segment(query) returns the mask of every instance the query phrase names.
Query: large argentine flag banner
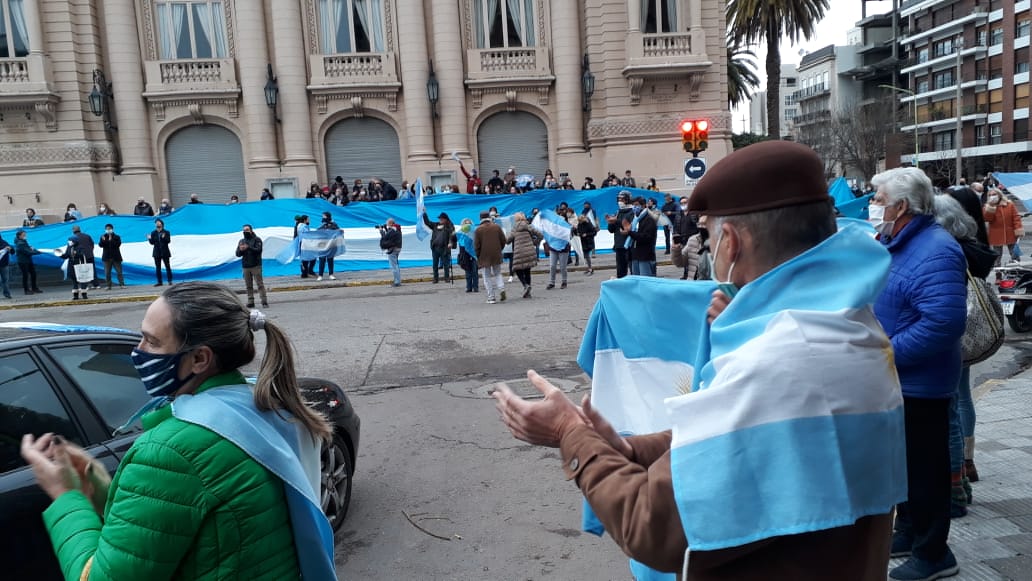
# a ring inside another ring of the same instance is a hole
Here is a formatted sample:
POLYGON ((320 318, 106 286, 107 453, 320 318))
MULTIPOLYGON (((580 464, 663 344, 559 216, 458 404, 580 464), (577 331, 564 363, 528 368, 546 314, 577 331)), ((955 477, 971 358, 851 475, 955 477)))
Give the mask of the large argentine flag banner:
MULTIPOLYGON (((592 403, 612 419, 617 430, 634 433, 672 428, 671 460, 675 499, 690 550, 712 550, 739 546, 763 539, 849 525, 864 516, 886 513, 906 497, 905 448, 901 394, 890 343, 870 309, 884 283, 890 260, 884 248, 870 236, 869 227, 852 220, 842 220, 839 232, 813 249, 785 263, 743 287, 725 311, 708 328, 701 322, 713 287, 668 280, 670 287, 642 282, 605 282, 577 361, 593 375, 592 403), (669 370, 663 375, 639 370, 644 368, 669 370)), ((639 565, 631 563, 638 578, 651 578, 639 565)))
POLYGON ((993 176, 1003 185, 1007 188, 1010 193, 1025 201, 1032 200, 1032 173, 1022 172, 1017 172, 1013 173, 993 173, 993 176))
POLYGON ((564 218, 559 216, 555 211, 546 209, 541 211, 533 220, 532 225, 543 234, 545 242, 552 248, 562 249, 568 247, 572 234, 572 228, 569 222, 564 218))

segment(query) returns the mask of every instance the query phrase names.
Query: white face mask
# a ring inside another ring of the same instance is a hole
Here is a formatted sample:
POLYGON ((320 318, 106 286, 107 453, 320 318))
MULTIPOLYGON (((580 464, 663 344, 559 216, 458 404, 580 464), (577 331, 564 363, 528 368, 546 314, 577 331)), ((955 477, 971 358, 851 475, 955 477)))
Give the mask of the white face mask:
POLYGON ((886 206, 875 204, 870 204, 868 208, 869 214, 868 220, 878 233, 885 235, 891 235, 895 224, 895 220, 889 221, 884 221, 886 206))
POLYGON ((681 204, 680 207, 682 211, 687 211, 688 209, 688 204, 681 204))
POLYGON ((715 246, 708 256, 711 278, 718 283, 718 288, 729 298, 734 298, 738 291, 737 287, 731 280, 736 261, 732 261, 727 274, 727 280, 721 281, 718 277, 715 265, 715 260, 721 244, 724 232, 722 227, 715 246))
POLYGON ((994 204, 999 202, 1000 199, 998 195, 990 195, 988 199, 990 203, 994 204))

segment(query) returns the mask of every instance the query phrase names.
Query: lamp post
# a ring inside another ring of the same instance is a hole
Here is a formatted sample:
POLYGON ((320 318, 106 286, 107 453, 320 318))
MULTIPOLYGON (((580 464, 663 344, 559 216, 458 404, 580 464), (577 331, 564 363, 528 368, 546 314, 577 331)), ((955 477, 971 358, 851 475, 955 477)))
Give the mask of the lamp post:
POLYGON ((914 167, 919 167, 919 157, 920 153, 919 144, 920 146, 918 131, 918 105, 916 95, 913 91, 891 85, 885 85, 883 84, 878 87, 898 92, 901 92, 914 97, 913 102, 914 116, 913 116, 915 148, 914 161, 914 167))
POLYGON ((964 39, 961 33, 955 41, 955 49, 957 57, 956 62, 956 96, 955 98, 956 102, 954 107, 956 119, 955 156, 955 165, 956 177, 954 183, 959 184, 961 179, 962 165, 963 115, 962 104, 963 97, 962 78, 962 55, 964 43, 964 39))
POLYGON ((113 161, 115 166, 114 173, 120 176, 122 168, 120 149, 114 135, 118 131, 117 126, 113 123, 111 111, 109 105, 110 101, 113 97, 112 86, 101 69, 93 69, 93 87, 88 96, 88 100, 92 114, 103 119, 105 132, 111 140, 113 161))
POLYGON ((432 60, 429 63, 429 70, 428 79, 426 84, 426 88, 428 99, 431 105, 432 113, 432 118, 436 119, 438 117, 437 106, 440 96, 440 86, 435 73, 432 60))
POLYGON ((583 57, 582 72, 581 80, 582 86, 583 112, 591 112, 591 101, 595 88, 595 77, 590 69, 589 57, 586 53, 583 57))
POLYGON ((277 78, 273 73, 273 68, 270 62, 267 65, 267 81, 264 87, 265 100, 267 105, 272 111, 276 123, 281 123, 277 113, 278 95, 279 91, 277 78))

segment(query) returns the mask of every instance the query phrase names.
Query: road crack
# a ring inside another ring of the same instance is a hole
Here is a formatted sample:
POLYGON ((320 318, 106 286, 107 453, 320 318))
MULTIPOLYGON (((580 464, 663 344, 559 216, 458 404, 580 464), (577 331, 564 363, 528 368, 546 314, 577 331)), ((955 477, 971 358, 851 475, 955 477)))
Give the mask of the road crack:
POLYGON ((382 335, 376 349, 371 357, 364 376, 362 381, 359 387, 364 387, 372 373, 375 363, 377 357, 379 352, 386 340, 386 334, 382 335))
POLYGON ((497 447, 485 446, 478 442, 468 441, 443 437, 438 435, 430 434, 429 437, 437 440, 451 444, 472 446, 478 449, 486 451, 500 451, 515 450, 524 451, 534 449, 536 446, 524 445, 520 445, 497 447))

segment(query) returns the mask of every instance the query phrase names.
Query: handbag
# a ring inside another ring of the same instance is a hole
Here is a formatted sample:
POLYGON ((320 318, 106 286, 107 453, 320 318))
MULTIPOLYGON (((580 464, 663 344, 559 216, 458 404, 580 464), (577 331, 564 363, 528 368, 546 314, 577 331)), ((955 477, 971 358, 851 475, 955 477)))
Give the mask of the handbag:
POLYGON ((83 262, 81 263, 75 263, 73 266, 76 282, 81 283, 88 283, 93 280, 93 264, 88 262, 83 262))
POLYGON ((963 365, 969 366, 987 359, 996 353, 1004 341, 1004 315, 1000 300, 987 281, 973 276, 967 271, 967 314, 965 331, 962 340, 963 365))

